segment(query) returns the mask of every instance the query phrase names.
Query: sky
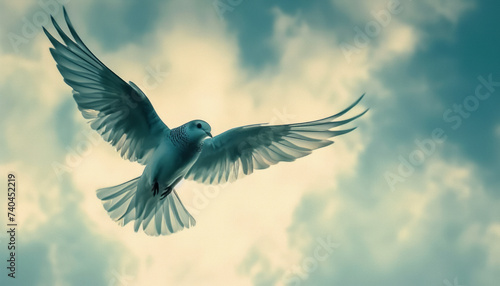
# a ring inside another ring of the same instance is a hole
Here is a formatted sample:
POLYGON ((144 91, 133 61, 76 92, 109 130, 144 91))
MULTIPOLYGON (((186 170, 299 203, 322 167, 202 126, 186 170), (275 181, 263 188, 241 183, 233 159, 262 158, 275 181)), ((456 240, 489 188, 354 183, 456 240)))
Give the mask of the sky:
POLYGON ((334 285, 482 286, 497 285, 500 278, 500 100, 500 23, 498 5, 494 0, 395 0, 265 1, 261 0, 159 1, 38 0, 0 2, 0 174, 2 178, 0 251, 2 266, 0 285, 103 285, 107 286, 158 285, 334 285), (54 33, 48 14, 63 24, 62 5, 66 7, 73 24, 85 43, 105 64, 126 81, 133 81, 146 93, 162 120, 171 128, 196 118, 208 121, 215 136, 232 127, 256 123, 286 124, 322 118, 340 111, 366 92, 365 98, 351 115, 370 107, 370 111, 350 125, 359 127, 354 132, 335 138, 336 143, 291 163, 281 163, 227 185, 211 186, 183 180, 178 187, 179 196, 197 220, 197 226, 169 236, 150 237, 130 226, 120 227, 108 217, 94 190, 127 181, 140 175, 144 166, 126 161, 85 123, 49 52, 50 43, 41 30, 42 25, 54 33), (7 193, 8 173, 16 176, 16 278, 8 277, 8 262, 7 193))

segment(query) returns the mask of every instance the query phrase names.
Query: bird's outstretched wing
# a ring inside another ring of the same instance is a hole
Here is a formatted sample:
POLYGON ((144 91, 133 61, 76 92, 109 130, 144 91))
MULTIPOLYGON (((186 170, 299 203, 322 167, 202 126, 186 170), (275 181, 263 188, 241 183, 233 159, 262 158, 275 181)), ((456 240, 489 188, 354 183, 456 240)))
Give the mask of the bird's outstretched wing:
POLYGON ((256 169, 263 169, 282 161, 291 161, 310 154, 313 150, 327 146, 333 143, 330 138, 347 133, 355 129, 335 130, 330 129, 346 124, 363 115, 368 110, 348 119, 336 121, 333 120, 341 116, 357 105, 364 95, 362 95, 359 99, 346 109, 334 115, 319 120, 301 123, 281 125, 272 125, 260 124, 244 126, 231 129, 211 139, 205 139, 200 156, 186 175, 185 179, 192 179, 200 182, 214 184, 233 181, 242 176, 251 174, 256 169))
POLYGON ((78 35, 72 25, 65 9, 64 16, 73 40, 64 32, 51 15, 51 19, 53 24, 65 45, 58 41, 44 28, 42 28, 54 47, 50 51, 65 82, 73 88, 73 96, 84 118, 88 119, 91 127, 118 150, 123 158, 145 164, 160 141, 164 133, 168 128, 157 115, 151 103, 142 91, 133 83, 128 84, 107 67, 87 48, 78 35))

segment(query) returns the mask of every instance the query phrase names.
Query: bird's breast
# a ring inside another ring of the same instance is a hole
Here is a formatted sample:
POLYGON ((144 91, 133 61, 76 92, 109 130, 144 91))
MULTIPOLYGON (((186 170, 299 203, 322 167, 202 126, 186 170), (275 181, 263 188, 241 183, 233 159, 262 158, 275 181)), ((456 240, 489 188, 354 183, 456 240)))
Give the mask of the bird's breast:
POLYGON ((167 142, 167 144, 161 144, 154 153, 152 162, 146 168, 149 174, 148 175, 152 182, 156 181, 160 184, 160 188, 162 187, 166 188, 176 181, 179 177, 183 177, 191 167, 199 156, 199 152, 195 150, 183 150, 167 142))

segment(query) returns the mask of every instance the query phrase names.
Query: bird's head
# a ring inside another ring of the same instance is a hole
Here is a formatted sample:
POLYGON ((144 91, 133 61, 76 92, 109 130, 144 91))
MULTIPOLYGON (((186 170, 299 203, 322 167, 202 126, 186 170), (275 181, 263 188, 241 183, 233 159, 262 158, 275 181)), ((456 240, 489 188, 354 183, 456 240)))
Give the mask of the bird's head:
POLYGON ((203 140, 207 137, 212 137, 210 125, 206 122, 202 120, 194 120, 187 123, 187 131, 192 140, 199 141, 203 140))

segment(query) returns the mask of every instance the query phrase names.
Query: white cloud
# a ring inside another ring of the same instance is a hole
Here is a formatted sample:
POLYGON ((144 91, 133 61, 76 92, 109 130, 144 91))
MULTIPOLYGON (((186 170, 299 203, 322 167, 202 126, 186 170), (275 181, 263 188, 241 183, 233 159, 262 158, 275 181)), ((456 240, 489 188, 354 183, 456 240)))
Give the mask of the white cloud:
POLYGON ((492 224, 488 227, 484 236, 482 237, 476 237, 480 239, 484 239, 484 241, 488 250, 489 266, 492 268, 497 268, 500 264, 500 224, 496 223, 497 224, 492 224))
MULTIPOLYGON (((397 263, 401 249, 416 242, 425 234, 428 208, 447 191, 460 200, 474 197, 471 166, 456 166, 437 159, 428 164, 421 183, 398 191, 401 201, 389 196, 374 210, 366 210, 343 197, 338 185, 339 180, 355 175, 359 155, 371 141, 367 134, 372 125, 369 113, 362 118, 367 130, 359 130, 336 139, 335 144, 290 164, 282 163, 221 188, 216 196, 208 199, 208 205, 196 214, 197 226, 168 237, 151 238, 141 232, 134 233, 131 226, 120 227, 110 220, 95 195, 96 188, 118 184, 141 174, 142 166, 123 161, 107 143, 94 144, 72 171, 71 178, 77 196, 82 196, 80 205, 91 222, 89 230, 126 247, 131 256, 138 257, 138 269, 133 278, 138 285, 193 285, 203 281, 208 285, 216 284, 251 285, 251 280, 236 269, 252 249, 265 255, 271 269, 285 270, 302 260, 304 254, 290 247, 288 227, 293 224, 293 215, 303 196, 312 193, 327 197, 329 201, 320 216, 322 222, 335 217, 339 223, 339 228, 346 227, 353 221, 362 223, 373 236, 367 243, 375 246, 370 254, 386 268, 397 263), (374 216, 388 220, 387 224, 397 228, 395 236, 388 239, 385 229, 371 223, 374 216), (340 220, 339 216, 351 207, 356 207, 351 221, 340 220)), ((154 48, 131 44, 115 52, 98 53, 100 59, 126 80, 132 80, 146 92, 161 118, 172 128, 195 118, 206 119, 217 134, 232 127, 251 123, 275 121, 281 123, 275 114, 284 110, 291 115, 288 121, 304 121, 327 116, 345 107, 361 94, 365 86, 370 86, 369 95, 390 94, 386 87, 371 79, 369 70, 411 54, 420 40, 418 30, 396 20, 381 35, 381 44, 367 47, 348 64, 334 35, 313 29, 298 16, 291 16, 274 9, 275 24, 271 41, 280 56, 278 65, 254 75, 248 74, 239 61, 239 50, 235 36, 228 33, 228 27, 217 18, 217 14, 201 12, 192 3, 171 3, 163 10, 165 22, 159 22, 153 32, 159 45, 154 48), (146 69, 157 64, 166 68, 169 74, 154 87, 148 86, 146 69)), ((36 112, 14 116, 8 120, 23 122, 28 128, 7 127, 8 148, 25 161, 4 167, 25 170, 24 186, 34 190, 40 190, 38 181, 43 175, 29 168, 30 158, 40 158, 46 163, 57 155, 65 154, 55 141, 55 131, 50 119, 57 106, 67 98, 71 89, 64 84, 47 50, 49 41, 40 37, 32 43, 43 53, 36 59, 27 59, 21 56, 0 55, 0 65, 14 68, 0 70, 0 86, 8 80, 21 95, 20 108, 36 105, 36 112), (32 151, 33 142, 25 138, 36 138, 43 150, 32 151)), ((31 234, 60 211, 61 188, 50 183, 42 192, 23 196, 22 220, 31 234), (48 202, 50 209, 42 207, 42 200, 48 202)), ((185 182, 178 189, 186 205, 195 207, 196 191, 208 192, 207 187, 191 182, 185 182)), ((364 5, 353 6, 345 1, 333 1, 361 17, 359 6, 367 13, 384 5, 386 1, 372 1, 364 5)), ((436 8, 437 12, 450 19, 464 10, 442 4, 428 4, 436 8)), ((487 243, 495 250, 499 247, 493 242, 497 235, 496 226, 490 226, 487 243)), ((74 107, 79 129, 84 121, 74 107)), ((59 252, 54 245, 51 251, 53 261, 59 252)), ((93 42, 91 30, 83 41, 93 42)), ((339 240, 348 241, 349 237, 338 235, 339 240)), ((77 135, 76 144, 86 137, 77 135)), ((59 280, 62 274, 55 272, 59 280)))
POLYGON ((24 1, 20 2, 7 2, 3 4, 6 5, 2 8, 6 10, 11 10, 20 13, 26 10, 31 3, 28 1, 24 1))
POLYGON ((456 24, 461 15, 466 11, 475 7, 474 1, 470 0, 446 1, 440 1, 426 0, 422 1, 400 0, 371 0, 357 1, 356 5, 352 5, 352 1, 344 0, 331 0, 332 5, 337 9, 341 9, 356 21, 362 21, 374 15, 373 14, 383 10, 388 10, 388 7, 399 7, 403 12, 406 18, 410 17, 421 22, 436 21, 443 18, 456 24))
MULTIPOLYGON (((485 188, 477 178, 477 169, 470 163, 462 161, 449 161, 435 154, 422 166, 421 171, 414 174, 411 181, 407 181, 394 193, 382 191, 387 187, 373 183, 366 189, 366 197, 374 199, 366 199, 351 195, 340 189, 326 191, 315 197, 309 196, 308 206, 317 206, 314 212, 296 221, 290 233, 295 239, 304 240, 293 244, 303 252, 298 258, 290 260, 288 269, 300 264, 309 254, 306 250, 315 245, 315 238, 321 233, 329 232, 340 245, 329 259, 319 263, 318 273, 314 275, 317 283, 318 277, 328 277, 330 283, 346 282, 340 272, 345 272, 356 266, 362 267, 369 277, 375 278, 381 272, 392 270, 400 275, 412 274, 415 268, 405 269, 407 263, 411 263, 412 267, 421 267, 426 276, 437 281, 442 281, 443 269, 448 272, 455 271, 456 265, 450 261, 448 265, 442 265, 443 261, 449 261, 450 257, 439 257, 440 253, 449 253, 466 258, 475 249, 481 248, 487 253, 488 259, 478 281, 486 281, 499 262, 495 255, 499 250, 498 235, 498 223, 494 222, 498 212, 490 213, 495 207, 496 202, 491 200, 485 188), (334 203, 324 203, 322 199, 335 193, 334 203), (362 262, 356 260, 351 257, 364 257, 362 262), (484 216, 492 218, 484 220, 476 218, 484 216), (330 269, 320 275, 322 269, 330 269)), ((364 184, 348 180, 349 189, 363 188, 364 184)), ((395 281, 388 278, 383 281, 395 281)))
POLYGON ((396 56, 400 56, 411 55, 414 51, 417 46, 419 38, 417 30, 411 26, 397 21, 388 28, 383 37, 382 40, 384 43, 384 48, 377 50, 377 54, 373 58, 379 59, 383 59, 386 61, 390 61, 396 56))
MULTIPOLYGON (((109 219, 95 197, 94 189, 123 182, 140 174, 141 167, 120 160, 110 147, 96 146, 73 174, 74 183, 84 196, 84 209, 101 233, 127 246, 134 255, 143 258, 136 281, 140 284, 158 285, 166 281, 179 285, 190 285, 203 279, 208 284, 224 284, 245 285, 250 283, 249 278, 238 274, 236 267, 244 258, 251 247, 270 254, 269 259, 273 265, 288 266, 288 261, 284 257, 295 254, 287 246, 287 228, 292 222, 292 213, 303 195, 308 191, 336 185, 335 179, 341 174, 350 174, 363 147, 360 132, 354 132, 337 140, 336 144, 290 164, 283 163, 240 180, 221 189, 218 196, 209 200, 209 204, 196 215, 197 226, 169 237, 156 238, 134 233, 130 226, 121 228, 109 219), (189 268, 190 275, 180 277, 189 268), (170 269, 166 275, 164 269, 170 269)), ((287 16, 277 11, 276 45, 283 53, 277 71, 268 70, 257 76, 249 77, 238 61, 238 48, 235 39, 226 33, 219 20, 205 23, 185 23, 186 13, 176 17, 177 27, 170 31, 156 34, 162 37, 158 51, 149 57, 156 62, 167 63, 170 71, 164 82, 147 92, 157 111, 169 126, 174 127, 194 118, 203 118, 211 124, 215 134, 235 126, 276 120, 276 110, 280 111, 284 108, 294 116, 293 121, 310 120, 330 115, 345 107, 360 95, 349 91, 350 87, 342 84, 344 78, 354 79, 367 74, 363 67, 349 66, 330 42, 325 41, 322 34, 300 25, 295 18, 286 23, 287 16), (294 29, 298 33, 287 36, 280 29, 294 29), (317 43, 314 49, 308 48, 310 40, 317 43)), ((130 79, 142 79, 145 64, 137 51, 141 47, 130 47, 100 59, 124 72, 121 76, 130 79)), ((187 206, 193 206, 193 200, 197 198, 195 190, 207 191, 206 186, 186 181, 178 190, 187 206)), ((179 8, 169 8, 178 15, 179 8)))

